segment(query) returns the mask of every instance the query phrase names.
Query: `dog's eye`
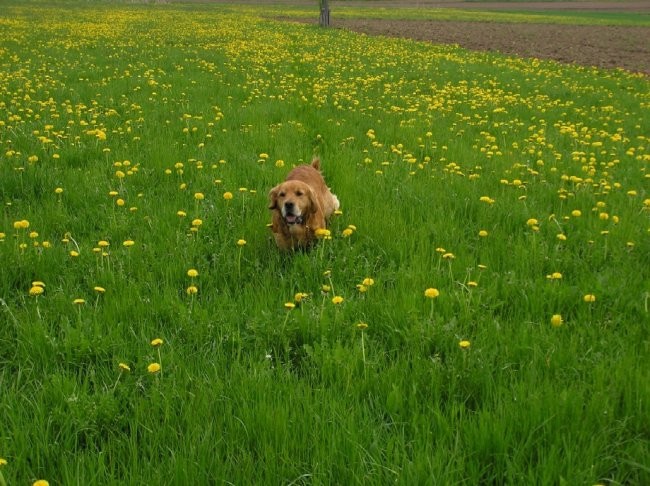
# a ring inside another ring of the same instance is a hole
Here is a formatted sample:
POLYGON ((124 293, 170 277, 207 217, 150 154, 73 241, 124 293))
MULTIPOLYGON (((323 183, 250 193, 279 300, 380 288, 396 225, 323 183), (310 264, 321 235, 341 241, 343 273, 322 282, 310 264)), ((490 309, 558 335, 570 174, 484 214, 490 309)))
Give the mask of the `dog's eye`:
POLYGON ((301 196, 303 195, 303 192, 299 190, 297 191, 296 192, 296 196, 300 197, 301 196))
POLYGON ((281 192, 277 195, 280 197, 285 197, 285 193, 283 192, 281 192))

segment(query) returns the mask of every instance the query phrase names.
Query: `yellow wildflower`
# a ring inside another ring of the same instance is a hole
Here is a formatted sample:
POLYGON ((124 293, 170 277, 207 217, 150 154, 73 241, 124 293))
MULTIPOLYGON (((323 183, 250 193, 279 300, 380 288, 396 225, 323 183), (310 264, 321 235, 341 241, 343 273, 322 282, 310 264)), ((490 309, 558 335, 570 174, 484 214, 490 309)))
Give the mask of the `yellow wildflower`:
POLYGON ((433 299, 438 297, 440 294, 437 288, 427 288, 424 293, 425 297, 433 299))
POLYGON ((556 314, 551 317, 551 321, 550 321, 553 327, 560 327, 563 323, 563 319, 561 315, 560 314, 556 314))
POLYGON ((154 374, 160 371, 161 369, 161 365, 158 363, 150 363, 147 368, 148 372, 154 374))

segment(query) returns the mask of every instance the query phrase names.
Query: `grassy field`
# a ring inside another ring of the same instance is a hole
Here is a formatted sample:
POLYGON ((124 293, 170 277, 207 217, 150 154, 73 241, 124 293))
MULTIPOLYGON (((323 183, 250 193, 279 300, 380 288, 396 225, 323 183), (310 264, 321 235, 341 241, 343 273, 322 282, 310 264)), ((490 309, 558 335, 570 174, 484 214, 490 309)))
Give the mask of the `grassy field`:
POLYGON ((649 328, 650 272, 650 80, 638 75, 464 51, 460 49, 276 22, 260 18, 247 7, 7 4, 0 15, 0 410, 0 485, 23 485, 46 479, 52 485, 91 484, 472 484, 650 484, 649 328), (271 241, 267 193, 296 164, 320 155, 326 179, 343 204, 330 226, 331 236, 309 253, 281 254, 271 241))
MULTIPOLYGON (((524 2, 513 2, 510 10, 490 10, 483 7, 480 2, 467 2, 468 7, 463 9, 455 8, 417 7, 411 6, 401 7, 395 2, 388 2, 383 5, 369 7, 354 5, 347 5, 343 2, 330 3, 330 9, 334 17, 344 19, 424 20, 517 23, 579 25, 597 25, 650 26, 650 14, 646 12, 627 11, 623 9, 617 12, 592 10, 553 10, 552 7, 541 10, 520 7, 524 2)), ((294 6, 260 5, 247 5, 243 7, 237 7, 237 10, 246 11, 252 14, 305 18, 314 16, 314 8, 303 4, 294 6)))

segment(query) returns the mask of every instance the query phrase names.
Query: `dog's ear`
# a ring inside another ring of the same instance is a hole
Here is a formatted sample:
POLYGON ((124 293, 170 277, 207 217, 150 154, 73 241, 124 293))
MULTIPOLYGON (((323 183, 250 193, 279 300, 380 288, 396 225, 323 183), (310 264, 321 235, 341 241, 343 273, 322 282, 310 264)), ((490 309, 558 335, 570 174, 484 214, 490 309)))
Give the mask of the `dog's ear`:
POLYGON ((314 169, 319 170, 320 170, 320 158, 316 156, 314 156, 314 158, 312 160, 311 165, 314 169))
POLYGON ((319 201, 316 197, 314 192, 310 187, 308 193, 310 205, 308 212, 308 215, 306 223, 308 227, 315 231, 315 230, 326 227, 326 222, 323 210, 319 201))
POLYGON ((271 189, 269 193, 269 210, 273 210, 278 208, 277 203, 277 198, 279 190, 279 185, 271 189))

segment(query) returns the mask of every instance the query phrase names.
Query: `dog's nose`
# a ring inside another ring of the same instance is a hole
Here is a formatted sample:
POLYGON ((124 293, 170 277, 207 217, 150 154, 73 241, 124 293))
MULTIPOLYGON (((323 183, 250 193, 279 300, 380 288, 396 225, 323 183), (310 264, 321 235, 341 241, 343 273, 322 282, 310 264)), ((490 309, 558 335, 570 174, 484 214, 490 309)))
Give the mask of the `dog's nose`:
POLYGON ((285 202, 285 209, 288 211, 292 211, 294 208, 294 203, 289 201, 287 202, 285 202))

